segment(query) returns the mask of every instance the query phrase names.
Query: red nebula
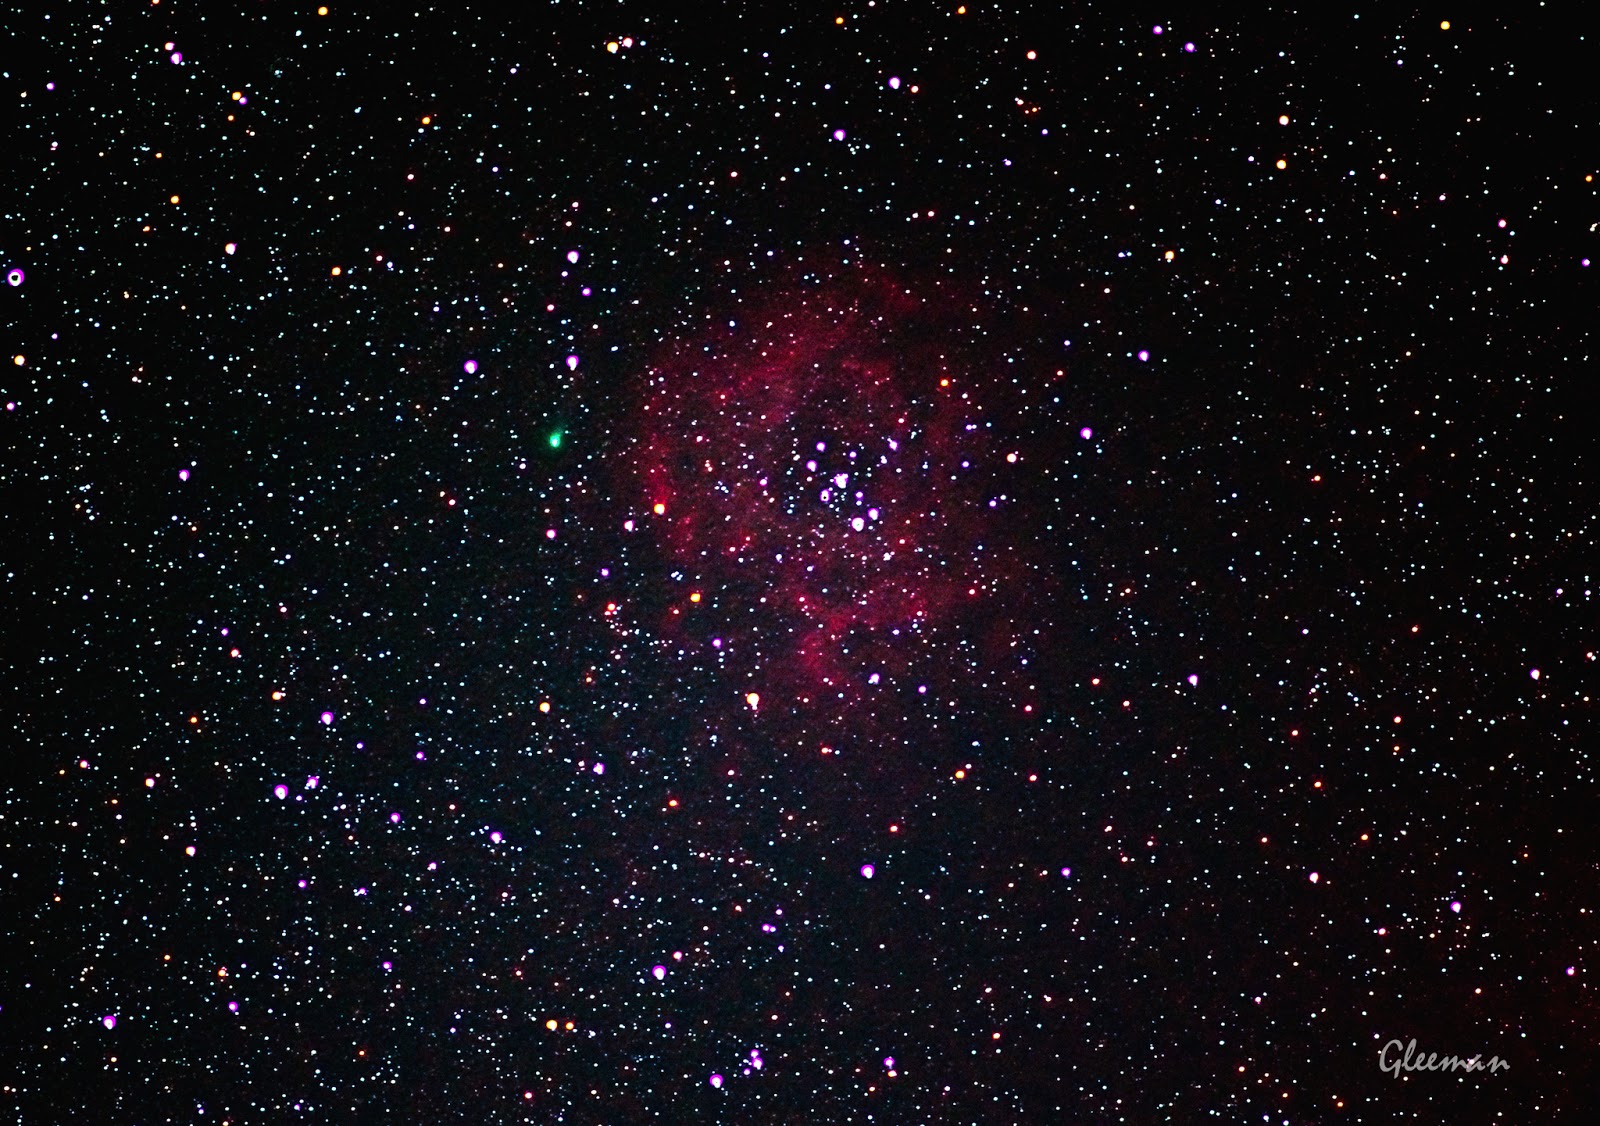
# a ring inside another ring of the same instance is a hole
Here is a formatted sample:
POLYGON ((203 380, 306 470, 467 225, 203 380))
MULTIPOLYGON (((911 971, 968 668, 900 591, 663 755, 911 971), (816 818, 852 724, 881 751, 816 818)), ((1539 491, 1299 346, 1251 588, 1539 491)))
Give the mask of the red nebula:
POLYGON ((989 633, 1010 631, 1025 601, 1012 578, 1020 568, 1005 495, 1015 496, 1017 469, 1000 443, 1007 424, 994 381, 1000 360, 986 353, 974 309, 936 281, 915 286, 879 270, 847 266, 838 275, 771 286, 698 331, 664 345, 641 381, 637 441, 626 456, 624 499, 641 532, 652 534, 678 579, 664 599, 661 629, 697 647, 717 642, 718 655, 772 700, 777 686, 802 703, 813 696, 854 701, 929 669, 941 642, 984 645, 989 633))

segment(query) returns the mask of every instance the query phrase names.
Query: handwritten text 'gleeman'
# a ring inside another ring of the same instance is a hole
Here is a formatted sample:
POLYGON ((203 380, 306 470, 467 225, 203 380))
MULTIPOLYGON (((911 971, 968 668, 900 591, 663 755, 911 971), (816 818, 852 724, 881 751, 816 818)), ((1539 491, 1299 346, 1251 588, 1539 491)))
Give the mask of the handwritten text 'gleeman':
POLYGON ((1497 1056, 1491 1056, 1486 1062, 1480 1054, 1469 1058, 1453 1056, 1441 1057, 1431 1052, 1424 1056, 1416 1052, 1417 1043, 1414 1038, 1405 1044, 1395 1038, 1385 1043, 1379 1054, 1380 1069, 1398 1078, 1402 1071, 1485 1071, 1492 1073, 1509 1068, 1509 1064, 1497 1056))

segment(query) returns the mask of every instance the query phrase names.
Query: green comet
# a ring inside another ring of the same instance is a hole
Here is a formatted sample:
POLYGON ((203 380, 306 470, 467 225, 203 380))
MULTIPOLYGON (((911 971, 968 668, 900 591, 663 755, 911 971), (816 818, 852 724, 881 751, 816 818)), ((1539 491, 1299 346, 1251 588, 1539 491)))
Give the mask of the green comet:
POLYGON ((551 433, 548 440, 549 444, 552 449, 558 449, 562 446, 563 436, 562 432, 558 430, 551 433))

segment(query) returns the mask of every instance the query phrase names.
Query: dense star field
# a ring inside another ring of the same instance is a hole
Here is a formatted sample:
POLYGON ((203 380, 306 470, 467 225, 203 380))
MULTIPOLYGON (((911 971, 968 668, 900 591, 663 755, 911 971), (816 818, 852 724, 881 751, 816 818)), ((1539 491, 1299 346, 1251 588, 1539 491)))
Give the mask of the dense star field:
POLYGON ((0 120, 11 172, 0 181, 0 492, 6 766, 0 794, 0 1118, 21 1123, 1507 1123, 1589 1121, 1599 1033, 1593 695, 1600 692, 1592 439, 1600 109, 1586 86, 1600 25, 1576 10, 1486 21, 1382 6, 1189 22, 1183 10, 866 1, 836 8, 705 3, 686 13, 618 3, 414 7, 27 2, 0 21, 0 120), (1494 1072, 1426 1069, 1428 1053, 1504 1061, 1494 1072))

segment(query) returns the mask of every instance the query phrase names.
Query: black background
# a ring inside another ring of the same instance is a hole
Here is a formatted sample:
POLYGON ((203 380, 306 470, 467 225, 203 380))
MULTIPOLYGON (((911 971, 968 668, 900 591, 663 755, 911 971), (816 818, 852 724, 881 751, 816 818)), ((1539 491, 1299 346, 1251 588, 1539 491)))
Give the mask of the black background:
POLYGON ((1568 12, 1479 24, 1401 8, 1166 23, 1172 12, 883 3, 832 10, 705 4, 672 15, 624 4, 438 8, 25 4, 4 25, 0 266, 27 274, 0 296, 9 360, 0 372, 4 703, 10 723, 0 825, 0 918, 12 951, 0 968, 1 1105, 19 1122, 567 1122, 1584 1121, 1593 1069, 1595 572, 1593 458, 1594 23, 1568 12), (934 700, 895 698, 860 720, 858 753, 834 765, 803 754, 806 714, 747 715, 744 676, 682 654, 660 625, 681 590, 659 545, 621 532, 649 365, 747 307, 809 292, 866 263, 971 304, 949 337, 988 363, 963 375, 1021 451, 1010 534, 1032 560, 1034 618, 1000 615, 1034 651, 1037 676, 979 685, 958 615, 926 644, 934 700), (1500 1075, 1381 1074, 1381 1044, 1415 1037, 1423 1053, 1500 1055, 1500 1075))

